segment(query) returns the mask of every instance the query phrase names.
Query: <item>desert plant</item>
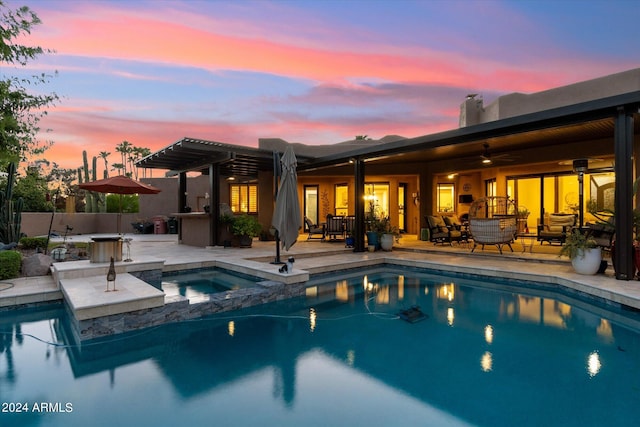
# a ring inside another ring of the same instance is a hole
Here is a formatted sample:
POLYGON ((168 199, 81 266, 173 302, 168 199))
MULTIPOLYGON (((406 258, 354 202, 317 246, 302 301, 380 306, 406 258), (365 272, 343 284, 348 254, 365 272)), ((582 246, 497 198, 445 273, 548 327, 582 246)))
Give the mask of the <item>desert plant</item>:
POLYGON ((243 236, 254 237, 258 236, 262 228, 261 224, 258 221, 254 216, 244 214, 242 215, 236 216, 231 227, 232 233, 237 236, 243 236))
POLYGON ((580 255, 586 249, 592 249, 598 247, 596 242, 592 237, 588 237, 579 230, 574 228, 567 236, 565 242, 561 248, 560 252, 560 256, 566 256, 573 259, 580 255))
POLYGON ((20 268, 21 268, 22 256, 20 252, 12 250, 4 250, 0 252, 0 280, 15 278, 19 276, 20 268))
POLYGON ((219 216, 219 220, 220 224, 229 224, 229 225, 233 224, 234 220, 235 220, 235 216, 231 214, 228 214, 224 213, 226 214, 222 214, 219 216))
POLYGON ((527 219, 530 214, 530 212, 527 207, 521 206, 519 208, 518 206, 517 217, 518 218, 527 219))
POLYGON ((47 245, 47 237, 22 237, 19 242, 20 246, 24 249, 35 249, 39 248, 41 249, 45 249, 47 245))
POLYGON ((377 232, 381 234, 392 234, 397 240, 400 236, 399 227, 392 225, 389 216, 385 216, 377 220, 376 225, 377 232))

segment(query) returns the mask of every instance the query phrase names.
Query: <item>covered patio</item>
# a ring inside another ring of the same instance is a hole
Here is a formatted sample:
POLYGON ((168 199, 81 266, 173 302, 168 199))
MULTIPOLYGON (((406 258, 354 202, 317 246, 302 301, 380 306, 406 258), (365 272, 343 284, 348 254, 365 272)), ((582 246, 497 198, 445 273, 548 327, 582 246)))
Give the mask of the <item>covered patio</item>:
MULTIPOLYGON (((410 192, 415 206, 406 203, 411 210, 413 234, 425 227, 425 216, 437 211, 437 202, 435 195, 439 176, 451 174, 473 174, 478 188, 469 188, 473 198, 484 196, 486 180, 493 180, 496 194, 507 195, 507 179, 517 169, 538 168, 572 174, 574 159, 597 159, 608 164, 615 175, 615 223, 617 235, 616 279, 627 280, 634 278, 632 253, 633 229, 633 182, 640 157, 633 154, 638 151, 640 93, 639 89, 599 98, 597 93, 588 100, 556 106, 462 127, 449 131, 407 139, 399 138, 389 142, 353 144, 322 152, 309 146, 293 143, 298 159, 298 175, 300 180, 333 178, 350 183, 349 210, 355 216, 354 237, 354 252, 362 252, 365 248, 365 181, 372 176, 410 175, 415 177, 417 191, 410 192), (491 164, 482 163, 489 148, 491 164)), ((138 162, 139 167, 166 169, 179 176, 182 184, 187 171, 200 171, 209 176, 212 207, 220 203, 220 189, 224 180, 237 176, 257 182, 260 202, 259 218, 261 223, 269 224, 273 210, 273 160, 275 155, 284 151, 285 141, 263 140, 259 149, 185 138, 138 162)), ((218 212, 214 208, 208 217, 210 246, 217 245, 218 212)), ((179 198, 185 192, 181 183, 179 198)))

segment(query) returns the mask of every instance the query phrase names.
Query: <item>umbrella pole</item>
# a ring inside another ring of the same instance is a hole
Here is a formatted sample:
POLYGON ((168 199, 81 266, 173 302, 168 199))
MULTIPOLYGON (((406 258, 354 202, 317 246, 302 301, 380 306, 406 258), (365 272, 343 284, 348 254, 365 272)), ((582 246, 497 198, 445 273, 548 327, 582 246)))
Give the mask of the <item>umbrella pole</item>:
MULTIPOLYGON (((281 174, 280 167, 280 157, 278 153, 274 151, 272 154, 273 156, 274 178, 274 185, 275 189, 274 193, 274 199, 277 199, 278 191, 278 180, 281 174)), ((280 259, 280 243, 279 232, 276 228, 275 232, 276 252, 275 260, 271 264, 284 264, 280 259)))
POLYGON ((274 264, 283 264, 285 263, 280 260, 280 244, 279 233, 276 229, 275 233, 276 249, 276 253, 275 260, 271 263, 274 264))
POLYGON ((121 226, 122 206, 122 194, 120 194, 119 197, 119 209, 117 221, 117 232, 119 236, 121 233, 121 226))

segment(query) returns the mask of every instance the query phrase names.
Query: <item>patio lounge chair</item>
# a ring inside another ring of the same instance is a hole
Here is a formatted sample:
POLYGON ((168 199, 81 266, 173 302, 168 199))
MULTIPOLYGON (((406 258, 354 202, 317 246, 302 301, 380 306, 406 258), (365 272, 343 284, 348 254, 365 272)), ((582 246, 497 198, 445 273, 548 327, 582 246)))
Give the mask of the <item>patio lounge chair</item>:
POLYGON ((479 244, 484 250, 484 245, 488 244, 497 246, 501 255, 503 245, 507 245, 513 253, 511 244, 515 239, 517 229, 515 205, 514 201, 504 196, 491 196, 493 197, 480 198, 473 202, 469 212, 469 230, 474 241, 474 245, 471 251, 472 253, 479 244))
POLYGON ((304 219, 306 225, 308 229, 308 234, 307 241, 314 239, 325 240, 325 225, 320 225, 314 224, 310 219, 305 216, 304 219))
POLYGON ((326 228, 326 236, 331 240, 344 240, 345 236, 344 221, 344 216, 337 216, 327 215, 326 228))
POLYGON ((460 241, 462 235, 461 230, 450 222, 448 226, 444 218, 440 216, 427 215, 426 218, 429 229, 429 240, 435 244, 442 243, 440 244, 448 243, 451 245, 453 241, 460 241))
POLYGON ((572 214, 558 213, 553 213, 548 215, 548 220, 542 224, 538 224, 538 241, 542 243, 546 241, 550 244, 557 243, 564 244, 568 232, 575 226, 576 220, 576 215, 572 214))

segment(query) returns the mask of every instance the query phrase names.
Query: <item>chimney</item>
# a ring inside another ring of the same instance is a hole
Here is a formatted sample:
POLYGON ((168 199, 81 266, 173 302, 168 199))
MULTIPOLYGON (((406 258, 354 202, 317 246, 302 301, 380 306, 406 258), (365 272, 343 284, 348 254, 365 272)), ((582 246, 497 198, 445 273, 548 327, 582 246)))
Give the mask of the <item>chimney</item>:
POLYGON ((477 94, 468 94, 463 102, 460 106, 459 125, 460 128, 481 123, 480 122, 480 114, 483 109, 483 102, 482 97, 477 94))

